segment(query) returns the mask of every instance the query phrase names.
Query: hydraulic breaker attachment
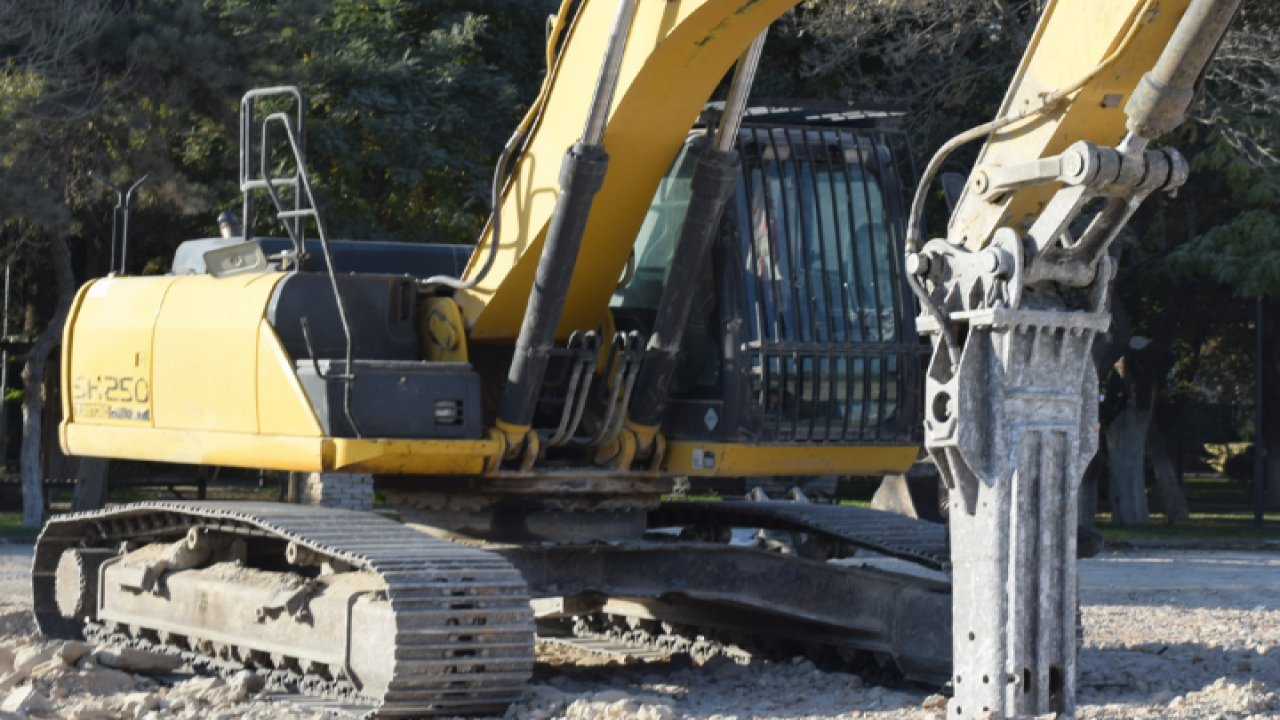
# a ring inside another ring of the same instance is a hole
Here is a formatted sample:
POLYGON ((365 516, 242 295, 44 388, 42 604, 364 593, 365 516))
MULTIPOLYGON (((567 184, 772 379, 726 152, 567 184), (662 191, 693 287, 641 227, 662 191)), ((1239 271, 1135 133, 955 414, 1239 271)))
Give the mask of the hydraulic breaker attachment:
MULTIPOLYGON (((1180 125, 1198 82, 1240 1, 1190 0, 1180 18, 1146 15, 1126 33, 1126 39, 1084 83, 1119 56, 1135 82, 1125 109, 1128 133, 1113 148, 1082 139, 1055 152, 1016 133, 999 134, 1000 129, 1021 121, 1014 101, 1035 84, 1031 70, 1011 92, 999 119, 949 142, 926 170, 922 191, 948 151, 969 139, 990 136, 952 218, 948 237, 917 246, 922 193, 917 196, 907 240, 908 279, 923 307, 917 327, 931 338, 934 350, 926 381, 925 442, 949 489, 953 580, 953 695, 948 718, 1074 718, 1078 612, 1076 551, 1078 489, 1085 467, 1097 448, 1097 373, 1090 352, 1095 337, 1110 326, 1108 290, 1116 268, 1109 246, 1136 209, 1152 192, 1175 190, 1187 180, 1188 162, 1174 149, 1148 150, 1149 140, 1180 125), (1150 72, 1138 78, 1133 62, 1150 47, 1164 47, 1150 72), (1077 236, 1071 226, 1093 200, 1103 206, 1077 236), (1043 203, 1029 203, 1017 196, 1027 190, 1044 197, 1043 203), (1002 217, 997 230, 981 229, 993 217, 1002 217)), ((1037 47, 1067 47, 1080 26, 1048 11, 1023 65, 1035 69, 1037 47)), ((1043 108, 1040 125, 1080 139, 1094 106, 1043 108)), ((1070 96, 1070 86, 1043 97, 1070 96)))
POLYGON ((937 314, 924 313, 918 321, 920 330, 933 338, 934 351, 926 380, 925 443, 949 488, 953 584, 953 696, 948 717, 1028 718, 1054 712, 1065 718, 1073 717, 1077 626, 1077 496, 1085 466, 1097 448, 1097 375, 1090 352, 1094 338, 1109 327, 1107 288, 1114 267, 1109 255, 1099 257, 1093 287, 1070 305, 1054 293, 1025 292, 1023 242, 1012 230, 1001 229, 988 249, 975 253, 935 239, 908 266, 930 291, 924 294, 937 314), (945 329, 935 320, 947 308, 945 329))
POLYGON ((1077 582, 1076 553, 1077 494, 1085 466, 1097 448, 1097 376, 1089 350, 1096 335, 1110 324, 1107 313, 995 308, 967 313, 968 329, 959 365, 953 371, 947 353, 935 353, 927 381, 926 445, 949 484, 954 607, 953 684, 956 693, 948 716, 970 718, 995 710, 1003 713, 992 717, 1026 717, 1056 711, 1069 717, 1074 710, 1077 582))
POLYGON ((986 248, 976 252, 940 238, 908 256, 907 269, 925 307, 917 327, 932 338, 934 352, 925 382, 925 443, 949 488, 953 578, 953 689, 950 717, 1030 718, 1056 712, 1058 718, 1073 718, 1077 645, 1077 502, 1081 476, 1097 448, 1097 374, 1090 352, 1095 337, 1110 327, 1108 288, 1115 269, 1107 248, 1134 207, 1153 190, 1174 190, 1186 179, 1185 162, 1173 149, 1124 156, 1117 150, 1079 146, 1080 162, 1056 160, 1044 180, 1064 183, 1025 237, 1006 227, 998 230, 986 248), (1102 210, 1078 242, 1070 238, 1067 227, 1086 201, 1101 196, 1127 209, 1118 216, 1102 210), (1042 244, 1038 232, 1047 227, 1055 242, 1042 244))

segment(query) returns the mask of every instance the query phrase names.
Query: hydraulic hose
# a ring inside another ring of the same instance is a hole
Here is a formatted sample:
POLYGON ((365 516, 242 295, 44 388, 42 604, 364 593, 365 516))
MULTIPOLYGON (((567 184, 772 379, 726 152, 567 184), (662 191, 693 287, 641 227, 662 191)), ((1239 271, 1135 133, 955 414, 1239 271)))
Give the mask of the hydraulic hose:
POLYGON ((456 290, 467 290, 475 288, 490 272, 496 260, 501 234, 501 197, 508 178, 507 170, 514 156, 522 149, 532 127, 542 116, 553 76, 559 61, 557 47, 565 29, 574 0, 563 0, 549 29, 545 52, 546 71, 538 95, 505 145, 496 164, 491 184, 491 197, 490 242, 485 261, 475 277, 466 281, 447 275, 430 276, 419 283, 423 286, 441 285, 456 290))

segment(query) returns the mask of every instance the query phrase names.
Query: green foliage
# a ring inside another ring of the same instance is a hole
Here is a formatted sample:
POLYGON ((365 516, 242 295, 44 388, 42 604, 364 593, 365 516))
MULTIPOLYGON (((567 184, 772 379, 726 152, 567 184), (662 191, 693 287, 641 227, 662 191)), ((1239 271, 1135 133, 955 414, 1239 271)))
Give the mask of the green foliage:
POLYGON ((1209 211, 1212 224, 1194 239, 1177 249, 1170 258, 1173 267, 1185 276, 1203 273, 1229 288, 1240 297, 1266 297, 1272 300, 1280 299, 1280 217, 1276 214, 1280 205, 1280 169, 1256 166, 1219 138, 1196 155, 1192 168, 1196 178, 1194 188, 1202 194, 1202 207, 1209 211))
POLYGON ((5 542, 26 544, 35 542, 39 529, 30 529, 22 526, 22 517, 20 513, 6 513, 0 513, 0 536, 5 542))
POLYGON ((1280 537, 1280 515, 1272 514, 1265 516, 1263 526, 1254 525, 1252 514, 1241 512, 1212 515, 1193 513, 1190 519, 1176 524, 1169 524, 1161 514, 1154 514, 1150 525, 1143 526, 1113 524, 1108 514, 1100 515, 1097 528, 1109 542, 1122 541, 1139 541, 1148 543, 1199 544, 1221 544, 1225 547, 1244 547, 1260 549, 1268 547, 1280 537))
POLYGON ((799 6, 788 36, 778 42, 789 45, 790 57, 799 59, 799 74, 804 90, 866 104, 895 106, 908 112, 906 128, 921 151, 935 148, 955 133, 992 119, 1034 26, 1042 4, 1041 0, 950 0, 895 0, 888 2, 809 1, 799 6))
POLYGON ((1215 280, 1230 287, 1238 295, 1253 297, 1262 295, 1275 298, 1280 291, 1280 223, 1274 213, 1262 207, 1248 207, 1237 215, 1210 229, 1195 240, 1180 248, 1173 260, 1186 267, 1205 271, 1215 280))
MULTIPOLYGON (((49 62, 37 36, 0 38, 0 131, 8 140, 0 157, 0 180, 8 190, 0 201, 6 248, 37 264, 41 255, 35 227, 85 236, 84 275, 104 272, 112 195, 86 179, 90 170, 125 186, 144 174, 149 175, 132 221, 131 269, 164 266, 177 240, 211 234, 217 212, 240 205, 237 183, 238 105, 243 92, 254 86, 297 84, 311 97, 309 163, 326 222, 333 236, 424 241, 466 242, 473 239, 488 212, 488 176, 495 156, 540 79, 542 26, 552 2, 401 0, 146 0, 123 6, 98 0, 76 6, 78 13, 97 19, 80 23, 72 50, 49 62)), ((50 0, 57 7, 25 10, 53 24, 69 0, 50 0)), ((281 235, 281 228, 263 219, 258 231, 281 235)))
POLYGON ((1246 0, 1234 27, 1225 40, 1222 55, 1209 72, 1203 102, 1199 108, 1200 125, 1192 125, 1178 137, 1192 157, 1192 180, 1186 190, 1196 193, 1199 208, 1192 239, 1173 254, 1169 261, 1182 276, 1205 275, 1227 287, 1238 297, 1280 299, 1280 167, 1280 149, 1275 144, 1280 135, 1280 98, 1275 90, 1280 83, 1280 65, 1275 62, 1273 39, 1280 26, 1280 14, 1273 2, 1246 0))
POLYGON ((518 115, 516 82, 485 59, 482 45, 488 32, 488 21, 472 13, 451 11, 446 3, 406 2, 371 3, 351 1, 336 3, 320 21, 327 31, 287 42, 293 46, 306 45, 305 75, 314 91, 310 153, 336 235, 456 242, 471 241, 488 209, 488 177, 490 164, 518 115))

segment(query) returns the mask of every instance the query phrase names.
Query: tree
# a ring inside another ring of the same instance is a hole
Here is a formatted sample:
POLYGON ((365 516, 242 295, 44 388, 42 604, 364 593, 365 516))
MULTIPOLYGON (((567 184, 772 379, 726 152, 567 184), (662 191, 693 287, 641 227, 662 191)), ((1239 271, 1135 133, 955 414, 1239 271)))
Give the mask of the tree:
POLYGON ((1044 4, 1042 0, 956 0, 948 3, 929 0, 875 0, 856 2, 806 2, 793 20, 794 53, 802 63, 795 89, 869 103, 895 105, 908 111, 908 128, 918 148, 934 148, 958 132, 990 120, 1027 45, 1044 4))
POLYGON ((1106 394, 1111 407, 1103 434, 1107 446, 1109 491, 1113 522, 1129 525, 1149 524, 1150 519, 1145 488, 1145 461, 1149 459, 1155 471, 1159 493, 1168 523, 1189 518, 1187 503, 1172 467, 1172 461, 1163 450, 1163 440, 1157 425, 1153 423, 1157 393, 1163 385, 1173 361, 1169 348, 1140 336, 1128 338, 1121 359, 1114 364, 1106 394))
POLYGON ((21 468, 24 503, 23 526, 40 527, 43 511, 43 476, 40 451, 44 414, 43 386, 46 365, 70 306, 74 285, 68 241, 73 224, 66 206, 73 173, 73 159, 63 152, 66 143, 83 129, 84 122, 100 107, 102 83, 98 74, 84 71, 83 53, 101 37, 113 14, 108 3, 57 0, 48 3, 6 4, 0 11, 0 47, 5 48, 6 62, 0 73, 0 131, 8 140, 8 150, 0 167, 0 186, 7 188, 0 200, 0 217, 10 255, 29 245, 49 258, 56 287, 50 321, 27 352, 22 373, 24 387, 21 468))
POLYGON ((490 204, 489 180, 495 156, 517 121, 521 99, 532 98, 541 48, 529 38, 541 38, 546 14, 537 12, 539 3, 484 2, 491 14, 479 14, 476 3, 422 2, 374 3, 345 0, 317 18, 317 28, 292 39, 286 45, 311 53, 297 82, 311 90, 312 112, 310 160, 316 180, 324 189, 326 215, 337 234, 354 237, 457 243, 474 242, 490 204), (501 52, 513 38, 530 52, 515 65, 500 67, 501 52))
MULTIPOLYGON (((1253 303, 1241 300, 1260 301, 1268 318, 1280 310, 1280 181, 1280 66, 1271 43, 1280 27, 1280 8, 1261 0, 1246 0, 1233 30, 1226 36, 1219 59, 1208 75, 1199 125, 1186 134, 1186 140, 1200 151, 1193 155, 1192 185, 1184 193, 1191 239, 1170 256, 1170 265, 1182 278, 1217 283, 1221 293, 1232 297, 1238 313, 1235 332, 1219 333, 1215 346, 1246 362, 1233 363, 1234 379, 1225 390, 1244 402, 1252 385, 1252 362, 1261 362, 1265 377, 1262 407, 1255 409, 1268 419, 1255 445, 1263 451, 1268 502, 1280 508, 1280 381, 1280 333, 1271 328, 1252 328, 1253 303), (1263 332, 1263 357, 1257 358, 1251 346, 1255 332, 1263 332)), ((1221 306, 1215 314, 1221 320, 1221 306)))

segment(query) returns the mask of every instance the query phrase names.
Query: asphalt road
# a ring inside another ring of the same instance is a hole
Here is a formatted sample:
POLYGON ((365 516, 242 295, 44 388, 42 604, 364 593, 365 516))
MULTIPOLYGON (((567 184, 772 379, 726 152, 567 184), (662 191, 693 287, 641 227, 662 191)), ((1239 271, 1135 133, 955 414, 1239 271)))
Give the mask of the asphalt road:
POLYGON ((1213 551, 1209 550, 1127 550, 1106 552, 1081 562, 1080 571, 1082 588, 1088 603, 1090 591, 1106 589, 1112 591, 1194 590, 1207 588, 1230 590, 1274 588, 1280 593, 1280 552, 1213 551))

